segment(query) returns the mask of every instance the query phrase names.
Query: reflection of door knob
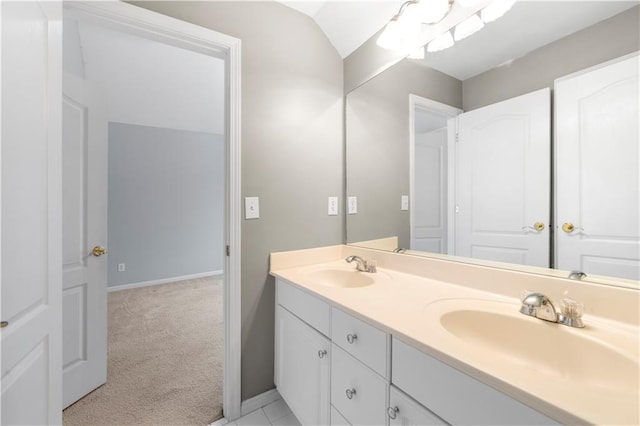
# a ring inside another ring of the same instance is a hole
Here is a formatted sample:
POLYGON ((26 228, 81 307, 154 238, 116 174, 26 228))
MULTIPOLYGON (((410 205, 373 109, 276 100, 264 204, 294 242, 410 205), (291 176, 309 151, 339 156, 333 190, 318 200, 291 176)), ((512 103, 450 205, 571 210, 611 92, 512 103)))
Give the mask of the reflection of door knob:
POLYGON ((573 225, 572 223, 564 223, 562 226, 562 230, 567 233, 571 233, 575 230, 579 230, 584 231, 584 229, 573 225))
POLYGON ((101 256, 107 253, 107 249, 101 246, 95 246, 90 254, 97 257, 101 256))

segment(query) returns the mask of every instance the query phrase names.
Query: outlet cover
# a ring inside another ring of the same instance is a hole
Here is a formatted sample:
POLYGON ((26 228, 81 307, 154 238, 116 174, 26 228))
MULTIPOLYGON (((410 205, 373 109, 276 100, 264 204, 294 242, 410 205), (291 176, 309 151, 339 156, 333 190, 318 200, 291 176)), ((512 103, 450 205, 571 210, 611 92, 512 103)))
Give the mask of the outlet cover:
POLYGON ((126 264, 124 263, 119 263, 117 266, 117 270, 118 272, 122 272, 126 271, 126 264))

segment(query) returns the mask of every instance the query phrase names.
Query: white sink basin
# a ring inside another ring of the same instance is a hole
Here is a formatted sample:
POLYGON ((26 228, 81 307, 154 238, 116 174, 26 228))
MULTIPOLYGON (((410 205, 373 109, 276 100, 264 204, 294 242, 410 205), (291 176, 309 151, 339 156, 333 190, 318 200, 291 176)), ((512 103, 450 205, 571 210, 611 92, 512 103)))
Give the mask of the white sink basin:
POLYGON ((480 300, 453 299, 428 305, 426 310, 438 320, 442 330, 456 338, 471 351, 484 354, 507 365, 530 370, 539 377, 547 376, 551 380, 571 381, 577 385, 628 392, 638 392, 640 372, 637 354, 616 347, 607 340, 608 332, 589 325, 583 330, 545 321, 519 313, 519 305, 515 304, 480 300))
POLYGON ((355 288, 368 286, 374 283, 375 281, 371 273, 357 271, 355 268, 351 269, 333 268, 325 268, 312 270, 305 273, 306 279, 316 284, 332 287, 349 288, 355 288))

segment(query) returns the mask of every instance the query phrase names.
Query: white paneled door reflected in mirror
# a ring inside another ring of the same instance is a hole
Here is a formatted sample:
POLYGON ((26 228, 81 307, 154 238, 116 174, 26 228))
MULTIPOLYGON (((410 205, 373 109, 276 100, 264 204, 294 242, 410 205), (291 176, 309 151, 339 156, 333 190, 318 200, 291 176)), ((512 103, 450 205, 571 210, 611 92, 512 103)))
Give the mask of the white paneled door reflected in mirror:
MULTIPOLYGON (((405 59, 347 95, 347 196, 359 197, 359 214, 347 216, 347 243, 352 244, 374 240, 391 250, 401 248, 409 254, 432 253, 460 256, 467 261, 493 261, 504 267, 522 268, 567 277, 570 270, 585 271, 587 280, 602 280, 637 287, 640 279, 639 92, 638 84, 639 10, 638 2, 553 2, 563 11, 569 3, 583 26, 527 51, 515 51, 518 40, 503 39, 491 49, 511 49, 512 61, 474 76, 465 75, 465 58, 455 55, 458 45, 444 56, 420 61, 405 59), (400 198, 410 193, 410 211, 400 210, 400 198), (607 33, 608 42, 598 41, 598 35, 607 33)), ((501 19, 506 29, 534 7, 556 7, 550 2, 518 2, 511 13, 501 19)), ((490 54, 483 40, 471 39, 478 49, 490 54)), ((482 33, 495 38, 501 28, 488 28, 482 33)), ((521 20, 521 33, 528 33, 526 22, 521 20)))

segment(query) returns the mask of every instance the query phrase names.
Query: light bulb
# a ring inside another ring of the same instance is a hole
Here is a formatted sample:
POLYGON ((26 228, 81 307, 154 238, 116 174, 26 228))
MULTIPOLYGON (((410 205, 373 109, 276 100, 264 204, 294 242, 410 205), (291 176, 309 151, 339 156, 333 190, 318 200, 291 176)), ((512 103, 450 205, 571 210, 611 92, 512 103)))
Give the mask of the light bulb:
POLYGON ((482 20, 486 23, 492 22, 504 15, 508 11, 512 8, 516 1, 517 0, 496 0, 490 4, 481 11, 481 16, 482 20))
POLYGON ((425 51, 424 46, 421 46, 410 51, 407 57, 411 59, 425 59, 425 51))
POLYGON ((455 27, 454 36, 456 41, 459 41, 473 34, 478 31, 484 27, 484 23, 478 15, 474 14, 468 18, 464 21, 460 23, 455 27))
POLYGON ((447 31, 430 42, 427 47, 427 52, 435 52, 443 50, 453 46, 454 45, 454 41, 450 31, 447 31))
POLYGON ((418 11, 418 15, 421 21, 428 24, 431 24, 439 22, 446 16, 450 8, 449 0, 420 0, 417 6, 418 11))
POLYGON ((380 47, 389 50, 399 50, 402 46, 402 40, 400 26, 398 22, 398 17, 396 14, 389 22, 385 27, 381 35, 377 38, 376 44, 380 47))

